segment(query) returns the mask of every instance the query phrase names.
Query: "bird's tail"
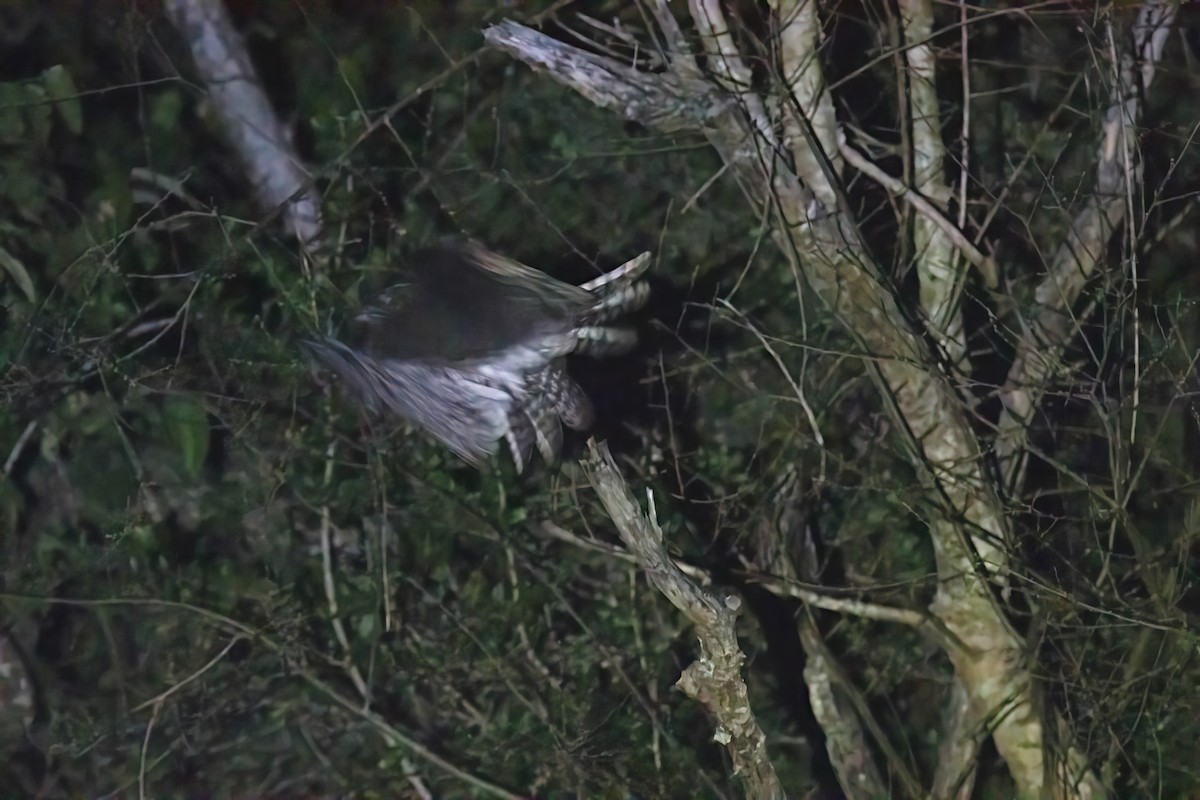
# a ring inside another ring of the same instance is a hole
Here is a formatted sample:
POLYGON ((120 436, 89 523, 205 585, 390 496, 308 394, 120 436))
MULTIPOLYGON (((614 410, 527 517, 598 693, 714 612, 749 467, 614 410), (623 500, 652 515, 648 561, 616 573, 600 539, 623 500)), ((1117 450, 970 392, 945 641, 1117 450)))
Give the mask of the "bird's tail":
POLYGON ((650 291, 649 285, 641 278, 650 266, 651 253, 645 252, 615 269, 580 286, 594 295, 594 303, 583 315, 574 333, 578 343, 575 352, 597 356, 618 354, 632 348, 637 342, 636 332, 630 329, 610 327, 605 324, 639 309, 646 304, 650 291))

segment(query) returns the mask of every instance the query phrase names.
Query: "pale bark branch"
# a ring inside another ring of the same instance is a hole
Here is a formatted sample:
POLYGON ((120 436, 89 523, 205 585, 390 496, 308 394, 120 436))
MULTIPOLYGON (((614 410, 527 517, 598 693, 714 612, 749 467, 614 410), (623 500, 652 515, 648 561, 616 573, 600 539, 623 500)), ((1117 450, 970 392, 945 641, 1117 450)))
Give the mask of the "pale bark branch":
MULTIPOLYGON (((899 5, 906 71, 898 80, 908 80, 905 95, 910 103, 910 136, 913 171, 914 197, 927 198, 944 208, 952 193, 944 181, 946 150, 942 136, 936 81, 936 61, 932 45, 933 13, 931 0, 900 0, 899 5)), ((913 220, 913 240, 921 306, 931 333, 949 362, 962 374, 969 372, 960 296, 966 279, 964 261, 954 237, 937 220, 943 217, 921 212, 913 220)), ((954 682, 955 696, 962 695, 961 716, 949 717, 935 773, 935 786, 942 782, 942 774, 958 775, 960 791, 968 797, 973 786, 979 747, 984 738, 978 730, 978 714, 988 708, 973 697, 966 701, 971 689, 959 674, 954 682)), ((1027 678, 1009 674, 1007 682, 1023 694, 1028 688, 1027 678)), ((1031 744, 1040 744, 1040 731, 1028 729, 1018 735, 1036 737, 1031 744)), ((1014 652, 1013 643, 1010 639, 999 648, 1005 652, 1014 652)), ((1037 769, 1032 763, 1026 769, 1037 769)))
POLYGON ((634 554, 651 584, 694 624, 700 647, 700 657, 685 669, 677 684, 689 697, 703 703, 717 723, 714 739, 727 747, 735 772, 744 779, 749 797, 782 800, 785 796, 766 748, 766 739, 753 714, 740 670, 745 659, 736 638, 736 612, 741 600, 734 595, 719 598, 693 584, 670 559, 655 517, 652 494, 647 516, 641 511, 604 443, 589 442, 589 456, 581 462, 586 475, 627 548, 634 554))
POLYGON ((214 109, 221 122, 230 145, 245 168, 258 205, 265 213, 279 212, 284 228, 308 249, 316 249, 322 234, 321 200, 294 149, 289 133, 274 111, 262 87, 241 37, 220 0, 164 0, 164 9, 168 18, 188 43, 196 70, 207 89, 214 109))
MULTIPOLYGON (((938 98, 936 88, 936 63, 931 41, 933 16, 931 0, 899 0, 908 86, 907 95, 911 104, 911 133, 914 188, 923 196, 943 204, 949 200, 951 191, 944 178, 946 151, 942 136, 938 98)), ((915 217, 913 234, 922 308, 932 332, 950 363, 965 373, 968 369, 960 299, 965 274, 952 237, 927 214, 915 217)))
POLYGON ((753 581, 771 593, 781 597, 789 597, 800 600, 813 607, 861 618, 898 624, 914 628, 923 628, 929 620, 928 616, 917 610, 882 605, 853 598, 836 597, 806 588, 801 584, 781 577, 776 579, 762 578, 753 581))
POLYGON ((975 703, 963 681, 957 678, 951 684, 944 720, 944 734, 938 750, 938 757, 930 797, 937 799, 970 800, 975 785, 978 752, 985 740, 987 732, 978 723, 978 714, 975 703))
MULTIPOLYGON (((690 132, 704 134, 722 157, 753 203, 774 194, 790 220, 804 220, 804 193, 793 175, 779 164, 776 143, 761 137, 762 129, 750 123, 737 95, 729 94, 706 79, 689 53, 673 54, 669 70, 651 75, 612 59, 565 44, 519 23, 505 20, 484 30, 484 38, 489 44, 540 71, 601 107, 664 133, 690 132)), ((653 7, 659 19, 669 18, 670 12, 660 2, 653 7)), ((675 41, 677 29, 664 31, 669 41, 675 41)))
POLYGON ((777 152, 780 143, 762 99, 751 87, 751 71, 742 58, 724 16, 719 0, 689 0, 689 7, 692 19, 700 35, 702 45, 708 57, 709 68, 721 88, 734 96, 767 148, 777 152))
POLYGON ((699 74, 689 74, 691 70, 670 70, 656 74, 649 74, 605 56, 597 55, 563 43, 533 29, 505 19, 485 30, 484 37, 489 44, 540 71, 557 82, 574 90, 597 106, 611 110, 625 118, 668 133, 699 128, 709 119, 722 113, 731 100, 717 95, 699 74))
MULTIPOLYGON (((798 636, 805 655, 804 682, 813 714, 825 736, 825 747, 841 788, 848 800, 870 800, 888 795, 887 786, 874 759, 860 715, 864 717, 872 731, 877 731, 869 708, 845 677, 842 669, 825 645, 818 627, 808 610, 797 618, 798 636)), ((750 530, 750 559, 759 572, 777 575, 781 584, 791 587, 797 585, 799 576, 810 582, 816 578, 815 546, 801 508, 803 489, 796 471, 791 468, 772 492, 766 507, 771 511, 763 513, 750 530)), ((913 797, 922 795, 918 781, 890 748, 885 735, 875 737, 913 797)), ((798 596, 807 603, 811 592, 798 596)))
POLYGON ((841 175, 843 168, 838 146, 839 134, 836 115, 819 56, 821 25, 816 0, 771 0, 770 5, 779 23, 779 42, 783 84, 786 89, 783 116, 785 139, 790 147, 799 177, 816 195, 826 209, 837 207, 837 194, 819 159, 807 143, 803 128, 807 123, 828 160, 834 176, 841 175))
POLYGON ((1128 195, 1141 180, 1141 165, 1136 156, 1136 130, 1142 114, 1142 100, 1153 80, 1178 8, 1178 2, 1143 0, 1132 30, 1134 52, 1120 55, 1098 147, 1096 183, 1090 198, 1072 221, 1065 240, 1054 253, 1047 274, 1035 291, 1036 307, 1000 394, 1003 405, 995 448, 1008 486, 1019 486, 1026 457, 1025 445, 1028 427, 1051 380, 1062 370, 1061 355, 1078 331, 1078 320, 1070 313, 1104 256, 1110 237, 1126 218, 1128 195))
MULTIPOLYGON (((855 598, 835 596, 828 588, 787 578, 780 571, 760 569, 734 573, 739 579, 759 586, 776 596, 797 599, 816 608, 841 614, 917 628, 926 628, 931 618, 919 610, 884 605, 855 598)), ((543 521, 535 528, 547 536, 580 548, 632 563, 637 563, 637 557, 619 546, 583 538, 549 521, 543 521)), ((705 569, 675 557, 673 562, 683 574, 704 586, 712 583, 711 577, 705 569)))
POLYGON ((839 150, 850 165, 908 203, 931 224, 937 227, 967 259, 971 264, 979 269, 985 279, 994 284, 996 267, 993 259, 984 253, 930 200, 915 190, 908 187, 900 179, 893 177, 857 151, 848 143, 844 143, 839 150))

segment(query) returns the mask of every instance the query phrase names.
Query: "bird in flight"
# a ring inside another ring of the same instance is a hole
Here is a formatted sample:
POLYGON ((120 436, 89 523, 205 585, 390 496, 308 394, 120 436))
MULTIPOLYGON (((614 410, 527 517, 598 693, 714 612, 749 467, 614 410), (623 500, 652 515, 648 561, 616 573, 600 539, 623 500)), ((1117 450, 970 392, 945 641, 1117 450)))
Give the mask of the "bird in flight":
POLYGON ((477 466, 505 440, 520 473, 530 462, 535 448, 549 464, 555 462, 562 447, 562 423, 575 430, 587 430, 595 417, 590 399, 566 373, 565 356, 575 353, 601 357, 626 352, 636 344, 636 332, 616 324, 621 317, 645 305, 650 289, 642 278, 651 263, 648 252, 580 286, 565 283, 469 241, 424 250, 412 259, 402 281, 391 286, 354 318, 351 345, 327 336, 304 343, 318 361, 333 372, 353 399, 372 413, 398 416, 424 429, 465 460, 477 466))

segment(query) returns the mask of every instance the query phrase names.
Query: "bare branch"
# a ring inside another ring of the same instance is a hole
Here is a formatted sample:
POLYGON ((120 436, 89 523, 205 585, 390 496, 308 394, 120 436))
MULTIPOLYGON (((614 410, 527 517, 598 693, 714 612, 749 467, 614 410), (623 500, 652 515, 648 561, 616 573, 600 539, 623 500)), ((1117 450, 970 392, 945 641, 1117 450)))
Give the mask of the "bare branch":
POLYGON ((649 74, 605 56, 598 55, 567 45, 528 27, 509 20, 504 20, 484 31, 484 39, 494 47, 548 74, 553 80, 576 91, 599 107, 613 110, 626 119, 639 122, 666 132, 697 129, 709 118, 721 113, 727 101, 718 97, 699 75, 691 76, 685 70, 675 69, 656 74, 649 74))
MULTIPOLYGON (((911 130, 914 188, 923 196, 945 204, 952 191, 944 182, 946 150, 942 138, 936 83, 935 59, 931 42, 933 19, 931 0, 899 0, 907 66, 908 96, 912 107, 911 130)), ((927 214, 916 217, 913 233, 922 307, 934 335, 949 361, 964 372, 968 367, 960 301, 964 276, 952 237, 927 214)))
POLYGON ((835 175, 840 176, 843 170, 838 144, 839 135, 836 115, 819 57, 821 30, 816 0, 771 0, 770 4, 779 23, 780 60, 783 72, 782 80, 790 100, 783 113, 785 137, 790 146, 796 165, 796 173, 828 209, 837 208, 837 194, 819 160, 807 144, 802 125, 810 126, 835 175))
POLYGON ((727 92, 734 96, 767 148, 774 151, 779 149, 779 141, 761 98, 751 87, 751 71, 742 58, 729 28, 719 0, 688 0, 692 18, 701 36, 702 43, 708 56, 708 62, 718 84, 727 92))
POLYGON ((204 83, 232 147, 245 167, 259 206, 267 212, 280 211, 284 227, 309 249, 315 249, 322 234, 320 199, 292 144, 290 135, 271 107, 241 38, 221 2, 206 0, 164 0, 164 9, 171 22, 188 42, 196 69, 204 83))
POLYGON ((1141 101, 1153 80, 1179 5, 1167 0, 1144 0, 1132 31, 1135 52, 1121 54, 1099 143, 1096 186, 1085 206, 1075 215, 1065 240, 1053 255, 1048 273, 1034 293, 1039 306, 1021 343, 1000 395, 1004 409, 1000 419, 996 447, 1004 475, 1010 486, 1019 484, 1023 470, 1026 430, 1049 382, 1061 369, 1059 358, 1077 331, 1077 322, 1070 312, 1104 255, 1110 237, 1126 217, 1128 192, 1141 180, 1141 166, 1135 154, 1136 124, 1141 120, 1141 101))
POLYGON ((986 732, 978 723, 978 716, 967 686, 957 677, 950 687, 949 700, 945 714, 945 728, 943 738, 938 750, 938 757, 931 794, 932 798, 953 798, 957 800, 968 800, 972 796, 975 783, 977 759, 980 748, 986 738, 986 732))
POLYGON ((915 190, 908 187, 900 180, 890 175, 856 150, 847 142, 841 146, 840 152, 852 166, 910 204, 920 214, 943 233, 962 253, 972 265, 977 267, 989 285, 994 285, 996 268, 994 259, 982 252, 931 201, 915 190))
MULTIPOLYGON (((484 30, 484 38, 492 45, 548 75, 551 79, 580 93, 600 107, 610 109, 627 119, 667 133, 686 131, 703 134, 718 151, 753 203, 768 195, 790 226, 805 224, 807 194, 790 170, 782 166, 779 147, 763 114, 753 123, 741 103, 754 101, 761 110, 761 102, 752 95, 733 95, 709 82, 687 53, 673 53, 670 68, 662 73, 646 73, 612 59, 569 46, 521 24, 506 20, 484 30)), ((678 29, 664 27, 669 41, 677 41, 678 29)), ((669 19, 669 11, 655 6, 656 17, 669 19)))
POLYGON ((652 494, 648 517, 639 508, 605 444, 589 440, 589 456, 581 462, 590 484, 595 489, 627 548, 635 555, 651 583, 695 625, 701 656, 684 671, 677 684, 690 697, 703 703, 718 723, 713 739, 726 745, 736 773, 744 778, 750 798, 780 798, 785 796, 766 749, 766 738, 751 710, 741 668, 745 658, 738 645, 736 634, 736 611, 741 601, 735 595, 720 599, 696 586, 682 573, 667 554, 662 532, 655 519, 652 494))
MULTIPOLYGON (((807 610, 797 618, 798 635, 806 656, 803 677, 812 711, 825 736, 826 750, 842 791, 849 800, 887 797, 886 785, 873 756, 863 724, 863 719, 873 732, 878 732, 869 707, 845 677, 841 667, 825 645, 813 615, 807 610)), ((803 490, 796 470, 790 468, 781 482, 772 492, 767 505, 771 513, 763 513, 752 527, 749 539, 750 559, 758 570, 780 576, 778 583, 788 588, 797 587, 799 574, 811 582, 816 576, 815 544, 801 506, 803 490)), ((920 784, 901 759, 897 758, 884 735, 875 737, 911 796, 921 796, 920 784)), ((810 599, 826 600, 813 591, 793 595, 808 603, 810 599)), ((773 591, 771 584, 760 579, 760 584, 773 591)))

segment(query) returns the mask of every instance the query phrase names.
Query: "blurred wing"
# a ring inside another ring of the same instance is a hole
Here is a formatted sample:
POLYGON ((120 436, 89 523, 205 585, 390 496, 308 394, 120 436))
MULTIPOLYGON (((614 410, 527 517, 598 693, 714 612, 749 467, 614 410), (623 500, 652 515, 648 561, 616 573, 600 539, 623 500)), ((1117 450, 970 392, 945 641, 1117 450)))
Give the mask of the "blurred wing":
POLYGON ((518 346, 539 347, 546 341, 550 350, 563 349, 554 344, 566 336, 594 302, 593 294, 474 245, 444 246, 419 253, 410 260, 406 282, 384 292, 379 301, 360 313, 358 320, 363 329, 362 350, 381 358, 421 359, 446 364, 457 364, 488 359, 496 354, 518 346))
POLYGON ((525 468, 536 448, 547 462, 557 461, 562 442, 562 423, 581 431, 592 425, 594 414, 590 399, 565 371, 565 356, 571 353, 607 355, 626 351, 637 342, 633 330, 607 324, 645 304, 650 290, 642 278, 649 266, 649 252, 580 286, 572 286, 471 243, 428 250, 413 260, 410 281, 393 287, 357 317, 362 343, 357 349, 328 338, 305 343, 308 349, 340 378, 347 390, 369 411, 395 414, 421 427, 466 460, 477 465, 505 438, 519 472, 525 468))
POLYGON ((495 452, 498 443, 508 433, 508 420, 517 398, 510 387, 490 381, 487 375, 425 364, 419 361, 387 360, 380 361, 364 355, 331 338, 305 344, 318 360, 337 375, 346 391, 364 407, 375 413, 396 415, 424 429, 468 462, 479 465, 485 457, 495 452))

